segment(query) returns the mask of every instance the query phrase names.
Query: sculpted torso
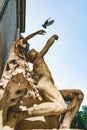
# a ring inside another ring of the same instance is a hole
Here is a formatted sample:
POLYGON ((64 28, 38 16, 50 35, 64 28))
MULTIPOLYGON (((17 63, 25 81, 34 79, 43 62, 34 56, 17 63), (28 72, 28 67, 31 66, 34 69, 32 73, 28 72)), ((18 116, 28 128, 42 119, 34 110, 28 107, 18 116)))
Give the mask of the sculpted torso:
POLYGON ((46 63, 45 63, 43 58, 38 55, 40 54, 37 54, 37 56, 35 60, 34 61, 33 66, 33 70, 39 77, 40 79, 43 75, 44 76, 51 78, 51 72, 50 72, 48 67, 46 63))

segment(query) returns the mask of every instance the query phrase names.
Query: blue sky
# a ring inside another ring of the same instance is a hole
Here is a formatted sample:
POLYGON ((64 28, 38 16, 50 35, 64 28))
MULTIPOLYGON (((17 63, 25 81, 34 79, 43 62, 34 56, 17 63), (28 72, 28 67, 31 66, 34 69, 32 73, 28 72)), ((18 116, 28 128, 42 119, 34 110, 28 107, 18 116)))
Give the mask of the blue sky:
POLYGON ((54 24, 50 26, 44 31, 48 32, 45 35, 41 36, 37 36, 33 38, 28 41, 30 44, 30 48, 34 48, 40 51, 45 44, 48 39, 53 35, 56 34, 59 36, 59 40, 55 41, 54 45, 50 48, 49 52, 45 55, 45 60, 48 65, 50 69, 55 82, 55 85, 60 89, 80 89, 84 92, 85 96, 84 100, 82 104, 83 105, 87 105, 87 0, 27 0, 26 7, 26 28, 25 32, 22 36, 27 36, 27 35, 36 31, 40 29, 43 29, 41 25, 43 24, 46 19, 50 18, 55 20, 54 24))

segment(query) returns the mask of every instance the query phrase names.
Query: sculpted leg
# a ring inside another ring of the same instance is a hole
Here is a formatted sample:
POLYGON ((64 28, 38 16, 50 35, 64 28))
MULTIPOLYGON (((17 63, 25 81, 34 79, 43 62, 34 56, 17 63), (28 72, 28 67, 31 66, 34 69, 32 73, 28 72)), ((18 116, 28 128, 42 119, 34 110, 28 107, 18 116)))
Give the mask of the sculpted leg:
POLYGON ((36 105, 28 109, 28 112, 29 116, 33 117, 34 116, 41 116, 44 115, 42 116, 54 115, 62 113, 63 111, 62 112, 60 105, 59 107, 57 103, 48 102, 44 102, 46 103, 42 103, 38 105, 36 105))
POLYGON ((61 128, 70 128, 71 123, 76 114, 79 109, 84 96, 83 93, 79 90, 75 89, 71 90, 73 89, 69 90, 60 90, 60 92, 65 100, 66 101, 70 101, 70 103, 67 109, 67 111, 63 120, 62 125, 61 123, 61 128))
POLYGON ((55 114, 55 115, 59 114, 58 115, 66 111, 67 107, 65 102, 64 102, 63 98, 60 93, 57 89, 58 88, 55 88, 53 84, 51 84, 53 83, 48 80, 50 79, 45 78, 41 78, 39 82, 38 83, 37 88, 39 91, 41 95, 46 102, 40 104, 35 106, 28 109, 28 112, 30 116, 41 116, 41 115, 45 116, 55 114))

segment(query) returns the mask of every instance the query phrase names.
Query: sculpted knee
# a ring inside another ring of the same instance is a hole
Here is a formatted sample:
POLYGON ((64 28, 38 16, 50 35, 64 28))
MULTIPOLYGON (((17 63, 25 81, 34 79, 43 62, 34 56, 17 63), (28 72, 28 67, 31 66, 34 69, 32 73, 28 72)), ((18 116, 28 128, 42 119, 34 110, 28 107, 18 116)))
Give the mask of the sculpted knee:
POLYGON ((56 104, 56 112, 57 114, 61 114, 67 111, 67 105, 65 104, 60 104, 62 105, 56 104))
POLYGON ((63 105, 62 106, 62 112, 66 112, 67 110, 67 105, 65 104, 63 105))

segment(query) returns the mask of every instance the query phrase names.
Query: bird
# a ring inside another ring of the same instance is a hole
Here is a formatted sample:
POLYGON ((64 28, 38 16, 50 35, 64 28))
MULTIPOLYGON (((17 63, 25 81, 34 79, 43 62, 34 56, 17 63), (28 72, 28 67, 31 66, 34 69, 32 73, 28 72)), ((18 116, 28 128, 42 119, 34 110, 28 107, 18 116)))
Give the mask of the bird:
POLYGON ((53 24, 54 22, 54 20, 51 20, 49 21, 50 18, 48 18, 44 23, 43 25, 42 23, 42 27, 46 29, 47 27, 48 26, 53 24))

